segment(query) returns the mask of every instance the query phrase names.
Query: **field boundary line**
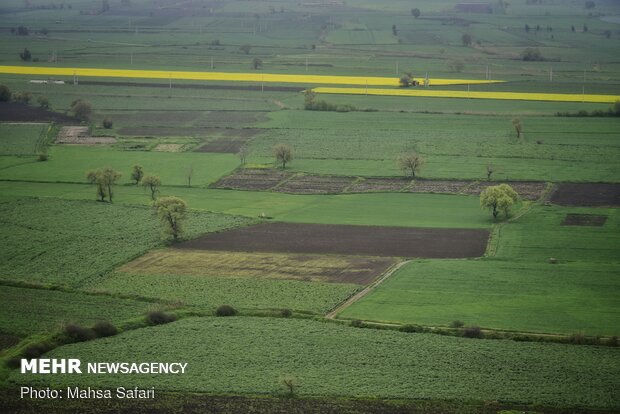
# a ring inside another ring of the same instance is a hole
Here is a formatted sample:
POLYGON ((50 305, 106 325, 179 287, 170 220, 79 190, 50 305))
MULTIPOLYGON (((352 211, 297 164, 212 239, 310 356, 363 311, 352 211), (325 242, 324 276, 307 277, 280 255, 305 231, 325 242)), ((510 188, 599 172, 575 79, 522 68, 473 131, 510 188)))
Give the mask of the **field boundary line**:
POLYGON ((405 265, 411 262, 413 260, 404 260, 399 262, 398 262, 392 266, 379 278, 337 306, 325 315, 325 318, 330 319, 335 319, 337 314, 341 312, 352 304, 360 299, 366 295, 391 276, 398 270, 405 265))

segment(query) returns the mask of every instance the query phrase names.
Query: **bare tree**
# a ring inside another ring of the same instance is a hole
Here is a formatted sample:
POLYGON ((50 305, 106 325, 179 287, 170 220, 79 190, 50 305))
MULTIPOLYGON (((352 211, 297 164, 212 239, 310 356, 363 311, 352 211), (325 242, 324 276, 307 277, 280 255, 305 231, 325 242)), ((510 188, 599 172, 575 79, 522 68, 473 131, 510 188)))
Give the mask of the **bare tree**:
POLYGON ((495 172, 495 166, 492 164, 487 164, 486 167, 487 181, 490 181, 491 179, 492 174, 495 172))
POLYGON ((288 392, 288 396, 292 397, 293 396, 295 395, 295 390, 299 385, 297 379, 293 376, 289 375, 285 375, 281 380, 282 383, 286 388, 288 392))
POLYGON ((397 161, 400 169, 406 173, 411 175, 411 178, 415 178, 416 175, 424 164, 425 160, 421 156, 415 152, 412 151, 401 155, 398 157, 397 161))
POLYGON ((286 168, 286 164, 292 161, 293 157, 293 153, 292 149, 289 145, 283 144, 279 144, 273 147, 273 153, 276 159, 276 164, 282 164, 282 169, 286 168))
POLYGON ((193 166, 190 166, 187 171, 186 176, 188 184, 188 187, 191 187, 191 183, 193 176, 194 173, 193 166))
POLYGON ((245 166, 247 159, 248 152, 247 147, 243 146, 245 147, 241 147, 237 155, 239 155, 238 156, 240 160, 241 166, 245 166))
POLYGON ((521 119, 515 118, 512 120, 512 124, 517 134, 517 138, 521 138, 521 137, 523 130, 523 126, 520 120, 521 119))

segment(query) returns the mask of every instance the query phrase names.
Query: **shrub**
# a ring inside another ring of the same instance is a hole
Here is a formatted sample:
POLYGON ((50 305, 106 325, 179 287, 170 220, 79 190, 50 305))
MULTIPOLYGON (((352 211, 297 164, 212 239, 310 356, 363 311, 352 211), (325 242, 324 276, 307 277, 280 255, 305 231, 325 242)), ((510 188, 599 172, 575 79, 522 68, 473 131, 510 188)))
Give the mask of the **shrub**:
POLYGON ((105 321, 101 321, 96 323, 93 327, 93 331, 97 334, 97 336, 101 338, 116 335, 118 332, 117 328, 112 324, 109 322, 105 321))
POLYGON ((359 320, 356 319, 351 321, 351 326, 353 327, 360 328, 364 326, 363 322, 360 320, 359 320))
POLYGON ((81 342, 91 340, 96 338, 96 334, 94 330, 89 328, 86 328, 76 324, 68 324, 64 330, 65 334, 71 339, 76 342, 81 342))
POLYGON ((451 322, 450 325, 451 328, 462 328, 464 326, 464 322, 460 320, 455 320, 451 322))
POLYGON ((288 318, 292 316, 292 311, 289 309, 282 309, 281 312, 281 316, 285 318, 288 318))
POLYGON ((48 159, 48 155, 45 153, 39 153, 37 156, 37 161, 42 162, 47 161, 48 159))
POLYGON ((53 349, 53 346, 49 343, 44 342, 32 344, 26 347, 22 352, 22 357, 28 359, 37 358, 40 356, 53 349))
POLYGON ((521 53, 521 57, 523 61, 543 61, 545 60, 542 55, 540 51, 540 50, 533 48, 527 48, 521 53))
POLYGON ((92 108, 91 104, 87 101, 80 100, 78 99, 71 104, 71 111, 76 119, 83 121, 88 121, 92 114, 92 108))
POLYGON ((50 103, 48 98, 45 96, 39 96, 37 99, 37 101, 39 105, 39 107, 43 109, 47 109, 50 107, 50 103))
POLYGON ((612 336, 614 337, 609 338, 607 342, 607 346, 616 347, 618 347, 619 343, 618 337, 616 336, 612 336))
POLYGON ((14 100, 21 103, 28 104, 30 101, 32 96, 30 92, 19 92, 14 94, 14 100))
POLYGON ((109 117, 105 117, 102 122, 102 126, 106 129, 108 129, 112 128, 113 124, 113 120, 109 117))
POLYGON ((162 311, 152 311, 147 314, 146 319, 147 323, 151 325, 157 325, 164 324, 176 321, 176 315, 168 314, 162 311))
POLYGON ((480 327, 476 326, 472 326, 470 327, 466 327, 463 331, 463 336, 469 338, 481 338, 485 337, 480 327))
POLYGON ((236 309, 229 305, 220 305, 216 310, 216 316, 220 317, 233 316, 234 316, 238 313, 236 309))
POLYGON ((399 331, 402 332, 410 333, 423 332, 424 330, 422 326, 416 325, 411 324, 407 324, 400 327, 399 326, 399 331))
POLYGON ((11 93, 9 89, 6 85, 0 85, 0 102, 6 102, 10 101, 11 97, 11 93))
POLYGON ((572 344, 581 345, 586 344, 587 340, 587 338, 581 333, 574 333, 567 338, 568 342, 572 344))

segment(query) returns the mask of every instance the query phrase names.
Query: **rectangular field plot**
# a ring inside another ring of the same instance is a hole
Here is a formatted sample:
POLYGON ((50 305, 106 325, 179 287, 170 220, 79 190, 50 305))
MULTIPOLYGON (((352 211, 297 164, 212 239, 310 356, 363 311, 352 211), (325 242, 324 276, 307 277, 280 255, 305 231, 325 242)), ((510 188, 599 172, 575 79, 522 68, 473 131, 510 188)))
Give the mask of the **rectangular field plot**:
POLYGON ((38 332, 49 332, 60 329, 63 324, 73 323, 92 325, 99 321, 108 321, 114 323, 141 316, 153 307, 152 303, 126 299, 122 299, 101 295, 90 295, 82 293, 73 293, 51 290, 3 286, 0 290, 0 300, 3 310, 10 310, 0 312, 0 332, 21 336, 26 336, 38 332))
POLYGON ((185 375, 46 375, 24 375, 16 371, 10 378, 17 383, 43 387, 51 381, 56 385, 88 385, 98 388, 115 388, 120 382, 126 387, 155 387, 171 391, 200 392, 206 389, 213 393, 255 394, 284 393, 280 378, 290 371, 303 382, 297 392, 302 396, 324 395, 337 396, 371 396, 375 398, 415 398, 431 400, 448 398, 456 405, 470 401, 499 401, 546 406, 581 406, 617 408, 620 403, 619 386, 620 369, 616 348, 472 339, 356 328, 308 320, 273 318, 229 317, 225 318, 188 318, 169 324, 130 331, 117 336, 65 346, 50 352, 51 358, 78 358, 84 361, 134 361, 144 357, 146 350, 155 350, 159 361, 187 361, 190 368, 185 375))
POLYGON ((551 197, 551 202, 563 206, 588 206, 597 207, 601 206, 620 207, 620 184, 605 184, 601 183, 575 184, 565 183, 567 184, 559 184, 551 197))
POLYGON ((620 334, 620 306, 617 298, 620 293, 620 249, 620 216, 617 209, 595 209, 537 206, 524 216, 502 227, 495 257, 478 260, 454 261, 422 261, 412 263, 402 268, 369 294, 342 312, 339 316, 348 318, 445 326, 457 319, 467 324, 496 329, 567 334, 576 333, 611 336, 620 334), (582 216, 595 213, 608 217, 601 226, 564 226, 567 214, 582 216))
POLYGON ((164 275, 168 274, 181 275, 258 278, 275 279, 289 279, 305 281, 346 283, 352 283, 362 285, 368 284, 386 270, 395 260, 387 258, 365 258, 361 257, 275 254, 245 253, 234 252, 176 249, 166 249, 153 251, 121 267, 120 271, 128 273, 149 275, 153 274, 164 275))
POLYGON ((266 223, 244 228, 206 236, 179 244, 177 248, 184 249, 224 250, 241 251, 299 253, 335 254, 400 257, 457 258, 482 256, 486 248, 489 231, 480 229, 410 228, 367 226, 333 225, 278 223, 266 223))

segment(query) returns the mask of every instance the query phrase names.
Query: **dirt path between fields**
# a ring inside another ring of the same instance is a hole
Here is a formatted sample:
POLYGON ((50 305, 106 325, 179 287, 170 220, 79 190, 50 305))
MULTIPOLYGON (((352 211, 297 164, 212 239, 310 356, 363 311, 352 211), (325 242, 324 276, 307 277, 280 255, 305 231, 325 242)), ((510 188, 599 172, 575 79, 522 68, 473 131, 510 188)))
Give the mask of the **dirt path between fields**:
POLYGON ((329 319, 335 319, 338 313, 342 312, 345 309, 366 295, 372 290, 382 283, 391 276, 398 270, 405 265, 411 262, 411 260, 405 260, 397 263, 389 269, 387 271, 384 275, 379 278, 374 282, 363 289, 339 305, 331 311, 324 316, 329 319))

